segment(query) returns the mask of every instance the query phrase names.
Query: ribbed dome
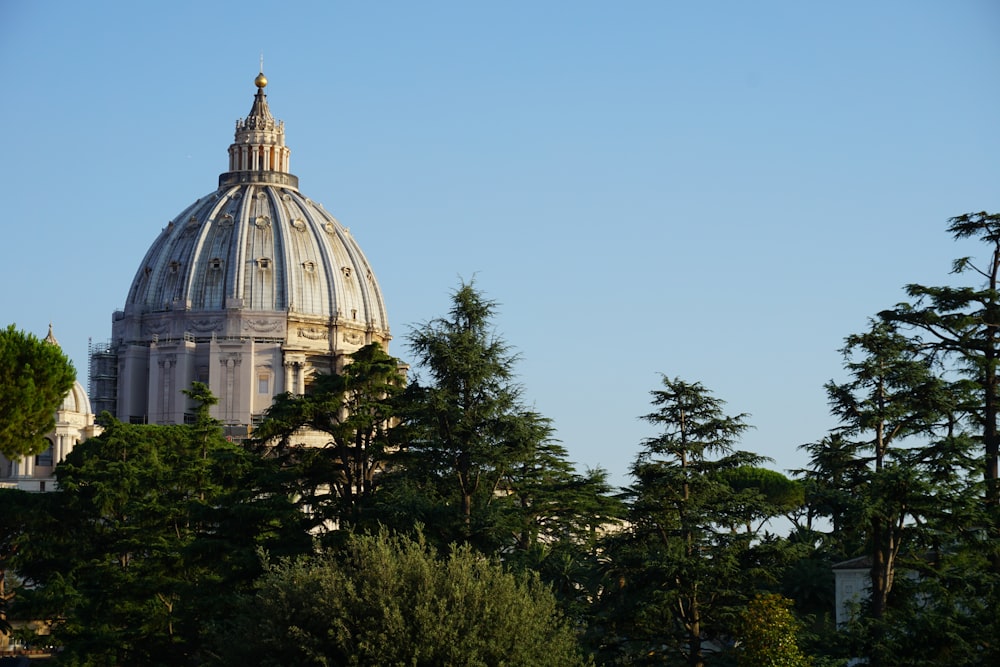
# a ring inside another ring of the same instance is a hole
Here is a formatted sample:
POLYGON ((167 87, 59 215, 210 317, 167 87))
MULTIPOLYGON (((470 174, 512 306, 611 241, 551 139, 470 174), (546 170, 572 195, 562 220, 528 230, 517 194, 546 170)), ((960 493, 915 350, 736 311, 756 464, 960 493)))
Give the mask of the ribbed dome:
POLYGON ((255 311, 287 311, 304 315, 350 319, 376 330, 389 330, 382 296, 369 263, 349 232, 334 217, 292 187, 253 183, 224 187, 192 204, 167 225, 146 255, 132 283, 126 303, 145 313, 169 310, 178 306, 199 311, 219 311, 234 307, 255 311))
POLYGON ((391 337, 382 294, 369 263, 346 227, 299 191, 298 178, 289 172, 290 150, 285 145, 285 126, 271 115, 264 90, 268 82, 262 74, 253 81, 257 89, 249 115, 236 121, 235 139, 228 149, 229 169, 220 175, 217 189, 194 202, 167 224, 144 256, 129 289, 124 309, 114 314, 110 344, 92 357, 93 407, 111 410, 119 419, 137 422, 180 423, 191 417, 192 405, 182 391, 196 381, 206 383, 219 401, 212 411, 239 438, 270 405, 274 396, 284 392, 302 394, 317 373, 337 372, 361 346, 377 342, 387 349, 391 337))
POLYGON ((284 145, 284 127, 271 116, 262 87, 257 93, 250 115, 237 123, 236 140, 230 148, 230 171, 221 175, 219 189, 193 203, 167 224, 147 253, 132 282, 126 302, 126 312, 149 313, 180 308, 196 311, 219 311, 234 307, 254 311, 284 311, 303 315, 348 320, 374 331, 388 331, 388 323, 381 293, 369 263, 347 229, 326 211, 298 191, 298 179, 287 172, 289 150, 284 145))
POLYGON ((64 398, 61 405, 60 410, 85 415, 89 415, 92 413, 89 399, 82 385, 77 380, 70 391, 64 398))

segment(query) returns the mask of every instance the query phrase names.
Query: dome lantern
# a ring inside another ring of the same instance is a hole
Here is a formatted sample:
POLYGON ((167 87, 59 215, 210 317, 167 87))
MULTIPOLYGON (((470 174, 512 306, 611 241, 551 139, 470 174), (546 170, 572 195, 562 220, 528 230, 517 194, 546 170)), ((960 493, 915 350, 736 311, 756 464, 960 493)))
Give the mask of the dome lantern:
POLYGON ((219 187, 236 183, 259 182, 298 187, 298 178, 289 173, 290 149, 285 146, 284 122, 275 120, 269 109, 265 91, 268 81, 261 70, 254 82, 257 90, 251 110, 247 117, 237 121, 234 142, 229 148, 229 171, 219 176, 219 187))

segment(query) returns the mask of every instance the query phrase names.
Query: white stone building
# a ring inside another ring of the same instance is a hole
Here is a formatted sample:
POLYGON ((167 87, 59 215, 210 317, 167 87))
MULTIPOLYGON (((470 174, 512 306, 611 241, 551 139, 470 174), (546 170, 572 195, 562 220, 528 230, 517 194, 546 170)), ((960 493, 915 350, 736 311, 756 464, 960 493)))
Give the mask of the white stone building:
MULTIPOLYGON (((48 437, 51 447, 40 455, 13 462, 0 457, 0 485, 38 492, 55 489, 54 469, 77 444, 101 432, 93 417, 106 410, 126 422, 173 424, 186 422, 194 408, 183 393, 195 380, 207 384, 220 403, 212 409, 231 437, 245 437, 278 393, 303 393, 314 373, 338 371, 358 348, 376 341, 387 349, 391 337, 383 297, 371 266, 348 229, 298 189, 298 178, 289 172, 290 149, 285 145, 285 125, 271 116, 265 92, 268 80, 261 72, 254 81, 257 90, 249 114, 236 122, 235 138, 228 151, 228 170, 220 175, 217 188, 186 207, 163 228, 140 263, 126 297, 124 309, 113 314, 111 341, 90 347, 90 399, 78 381, 57 410, 55 430, 48 437)), ((58 345, 50 328, 47 340, 58 345)))
POLYGON ((313 373, 339 370, 353 351, 375 341, 388 348, 389 326, 382 295, 371 266, 347 228, 298 189, 298 178, 290 173, 284 124, 271 116, 265 92, 267 80, 262 73, 254 80, 257 90, 249 115, 236 123, 235 140, 229 148, 229 170, 220 175, 217 188, 188 206, 164 227, 140 263, 122 310, 113 314, 111 341, 91 348, 91 395, 96 412, 107 410, 123 421, 138 423, 183 423, 192 413, 192 404, 182 393, 194 380, 207 384, 220 401, 213 411, 232 437, 244 437, 279 392, 303 393, 313 373))

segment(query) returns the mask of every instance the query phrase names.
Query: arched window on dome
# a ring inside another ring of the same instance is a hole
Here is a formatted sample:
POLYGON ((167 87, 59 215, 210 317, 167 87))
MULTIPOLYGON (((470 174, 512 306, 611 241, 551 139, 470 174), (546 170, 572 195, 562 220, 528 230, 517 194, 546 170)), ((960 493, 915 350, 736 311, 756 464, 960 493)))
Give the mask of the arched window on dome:
POLYGON ((46 467, 51 467, 53 464, 53 444, 51 440, 47 439, 49 445, 46 450, 36 456, 35 461, 35 466, 46 467))

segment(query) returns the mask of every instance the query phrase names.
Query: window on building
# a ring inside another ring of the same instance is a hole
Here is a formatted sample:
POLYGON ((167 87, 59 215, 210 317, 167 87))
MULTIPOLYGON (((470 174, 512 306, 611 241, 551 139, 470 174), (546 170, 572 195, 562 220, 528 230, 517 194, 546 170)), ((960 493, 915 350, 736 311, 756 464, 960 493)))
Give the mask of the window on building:
POLYGON ((43 452, 37 455, 35 459, 35 465, 51 467, 53 464, 53 447, 51 441, 49 441, 49 447, 43 452))
POLYGON ((258 394, 270 394, 270 373, 258 373, 258 394))

